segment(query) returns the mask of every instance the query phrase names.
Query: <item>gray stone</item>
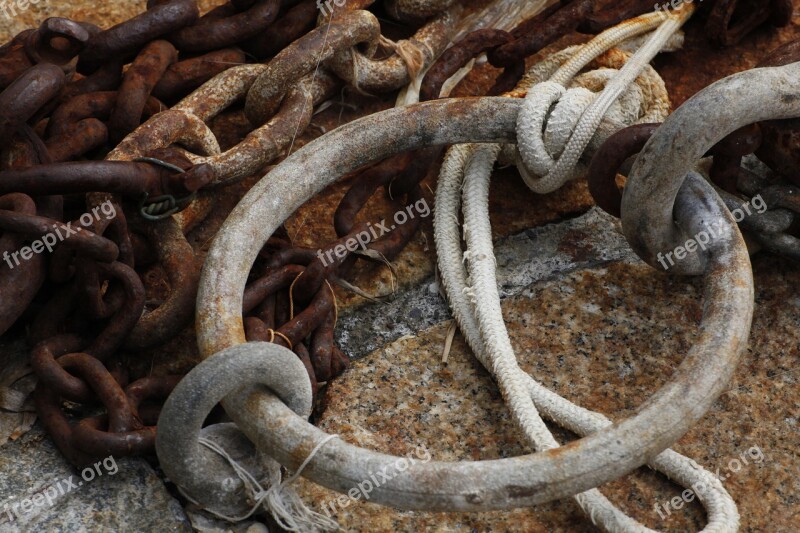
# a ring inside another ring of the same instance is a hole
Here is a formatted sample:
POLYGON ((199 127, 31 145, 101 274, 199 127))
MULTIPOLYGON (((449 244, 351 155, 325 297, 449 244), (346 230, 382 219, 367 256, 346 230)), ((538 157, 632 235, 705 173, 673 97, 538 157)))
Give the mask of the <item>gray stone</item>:
POLYGON ((118 459, 111 458, 96 464, 94 469, 78 472, 66 461, 37 423, 32 430, 21 438, 0 448, 0 531, 7 533, 38 531, 69 533, 104 531, 156 531, 160 532, 191 531, 189 522, 180 504, 168 492, 163 482, 145 460, 128 458, 118 459))
MULTIPOLYGON (((519 294, 532 283, 549 279, 579 269, 590 268, 617 261, 639 262, 621 233, 619 221, 594 207, 589 212, 570 220, 524 231, 495 243, 498 286, 503 299, 519 294)), ((353 359, 358 359, 385 345, 405 336, 412 335, 452 317, 444 299, 438 292, 438 283, 431 278, 381 304, 361 306, 353 311, 345 311, 340 315, 336 333, 338 346, 353 359)))

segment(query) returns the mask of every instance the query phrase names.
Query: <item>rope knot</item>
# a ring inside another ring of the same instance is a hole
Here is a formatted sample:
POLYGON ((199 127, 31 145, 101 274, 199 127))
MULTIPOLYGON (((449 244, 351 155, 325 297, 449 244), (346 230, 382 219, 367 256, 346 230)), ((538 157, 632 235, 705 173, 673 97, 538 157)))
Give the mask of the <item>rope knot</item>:
POLYGON ((627 126, 647 122, 662 122, 668 114, 670 103, 664 82, 649 64, 653 57, 670 43, 686 17, 669 17, 664 23, 652 17, 640 17, 636 23, 607 30, 589 43, 565 49, 533 67, 522 82, 529 88, 518 117, 516 163, 525 182, 533 191, 542 194, 553 192, 582 173, 579 164, 584 156, 588 156, 613 133, 627 126), (630 39, 652 31, 645 42, 633 55, 615 47, 630 39), (595 70, 580 74, 587 67, 595 70))

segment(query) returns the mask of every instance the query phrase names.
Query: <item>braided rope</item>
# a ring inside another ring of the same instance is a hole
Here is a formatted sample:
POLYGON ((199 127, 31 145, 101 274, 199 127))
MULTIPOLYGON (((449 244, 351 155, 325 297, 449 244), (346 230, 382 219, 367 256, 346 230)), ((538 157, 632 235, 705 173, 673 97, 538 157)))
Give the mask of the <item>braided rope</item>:
POLYGON ((667 115, 649 115, 630 121, 630 114, 619 106, 611 113, 612 107, 646 69, 650 61, 672 38, 693 12, 693 8, 688 8, 668 17, 665 22, 661 14, 648 14, 626 22, 607 30, 576 50, 572 56, 546 81, 536 84, 528 91, 517 125, 518 142, 517 165, 526 183, 534 192, 545 194, 556 190, 569 180, 577 177, 577 164, 594 137, 599 143, 610 135, 609 128, 598 129, 604 120, 622 121, 622 127, 644 120, 664 119, 667 115), (623 42, 654 29, 653 34, 608 83, 598 96, 586 91, 573 91, 568 95, 567 85, 596 57, 623 42), (546 129, 553 136, 553 130, 558 131, 559 143, 549 142, 544 138, 546 129), (556 108, 561 112, 553 118, 549 109, 563 99, 564 103, 556 108), (554 125, 549 125, 549 120, 554 120, 554 125))
MULTIPOLYGON (((488 211, 488 192, 492 168, 501 150, 501 145, 461 145, 451 148, 443 164, 438 184, 435 214, 435 237, 443 285, 460 328, 481 363, 493 373, 515 421, 538 451, 556 448, 559 444, 544 424, 539 412, 549 419, 582 436, 598 431, 612 423, 604 416, 579 407, 542 386, 519 367, 502 317, 488 211), (458 218, 462 194, 466 251, 462 252, 458 218)), ((523 107, 518 124, 522 123, 522 112, 532 113, 539 127, 535 130, 548 157, 548 151, 563 154, 559 162, 551 161, 555 169, 567 153, 573 168, 599 128, 607 136, 620 128, 619 124, 664 119, 670 108, 663 81, 647 63, 681 25, 674 22, 661 27, 620 71, 603 68, 578 76, 578 72, 591 62, 585 59, 609 51, 607 43, 628 38, 636 24, 627 23, 607 31, 604 37, 585 45, 566 49, 538 64, 527 73, 514 95, 533 87, 526 98, 546 97, 538 107, 523 107), (607 87, 597 99, 590 89, 603 85, 607 87), (573 135, 583 124, 589 124, 589 134, 573 135), (569 89, 563 85, 571 81, 569 89)), ((691 487, 708 511, 709 521, 704 531, 736 531, 740 518, 735 504, 718 479, 691 460, 667 449, 648 464, 686 487, 691 487)), ((596 488, 574 496, 593 523, 610 532, 635 532, 652 531, 618 509, 596 488)), ((624 52, 613 50, 610 56, 624 63, 628 58, 624 52)), ((534 191, 537 183, 520 168, 521 173, 534 191)))
MULTIPOLYGON (((450 149, 443 164, 438 184, 434 218, 435 239, 442 282, 455 317, 468 343, 481 363, 495 375, 504 397, 509 403, 514 418, 538 450, 550 449, 559 446, 540 418, 538 413, 583 437, 613 424, 606 417, 576 405, 544 387, 518 367, 502 317, 495 276, 495 265, 488 214, 488 196, 489 178, 498 149, 498 145, 459 145, 450 149), (462 252, 457 222, 463 188, 466 252, 462 252), (468 259, 468 267, 463 266, 462 255, 468 259)), ((671 450, 665 450, 648 465, 685 487, 691 487, 708 512, 708 523, 704 532, 736 531, 740 518, 735 504, 718 479, 691 460, 671 450)), ((621 512, 596 489, 575 496, 576 500, 594 523, 610 532, 652 531, 621 512)))

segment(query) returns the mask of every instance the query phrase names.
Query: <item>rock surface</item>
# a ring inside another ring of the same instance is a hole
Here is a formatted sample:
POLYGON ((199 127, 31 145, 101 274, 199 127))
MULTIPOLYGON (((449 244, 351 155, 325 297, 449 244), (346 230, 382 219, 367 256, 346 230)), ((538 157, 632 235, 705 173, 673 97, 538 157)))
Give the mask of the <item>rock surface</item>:
POLYGON ((79 533, 93 531, 131 531, 185 532, 191 530, 188 520, 179 502, 170 495, 161 479, 144 459, 106 459, 91 468, 78 472, 63 457, 37 424, 31 432, 0 449, 0 531, 11 533, 37 531, 68 533, 79 533))
MULTIPOLYGON (((500 285, 508 297, 503 302, 504 315, 521 367, 549 388, 577 403, 621 421, 669 379, 696 337, 703 304, 701 280, 670 277, 642 264, 614 244, 621 238, 610 221, 593 211, 577 220, 512 237, 497 244, 500 285), (529 260, 527 272, 519 265, 529 260)), ((513 423, 492 379, 457 335, 446 365, 441 356, 449 323, 428 310, 423 319, 402 321, 403 312, 437 307, 432 299, 423 295, 420 301, 402 302, 375 309, 376 316, 388 317, 397 331, 420 327, 418 335, 404 337, 370 353, 328 388, 328 407, 318 425, 353 444, 395 455, 404 455, 423 445, 434 461, 481 460, 516 456, 531 452, 513 423)), ((705 417, 673 448, 727 479, 723 483, 739 506, 743 531, 793 532, 800 530, 800 483, 798 379, 795 362, 800 354, 800 299, 796 291, 800 275, 795 265, 765 256, 755 258, 756 306, 751 343, 730 386, 705 417)), ((491 532, 588 531, 594 528, 570 499, 528 509, 477 514, 400 512, 359 500, 335 509, 338 521, 346 531, 472 531, 491 532)), ((649 527, 669 531, 695 531, 704 527, 704 511, 696 502, 664 509, 683 490, 649 469, 641 469, 601 489, 618 506, 649 527), (654 509, 660 503, 664 519, 654 509)), ((301 479, 297 484, 304 499, 321 511, 339 495, 301 479)), ((375 322, 364 324, 346 338, 355 351, 371 343, 360 341, 375 322)), ((555 435, 564 444, 576 437, 556 428, 555 435)))

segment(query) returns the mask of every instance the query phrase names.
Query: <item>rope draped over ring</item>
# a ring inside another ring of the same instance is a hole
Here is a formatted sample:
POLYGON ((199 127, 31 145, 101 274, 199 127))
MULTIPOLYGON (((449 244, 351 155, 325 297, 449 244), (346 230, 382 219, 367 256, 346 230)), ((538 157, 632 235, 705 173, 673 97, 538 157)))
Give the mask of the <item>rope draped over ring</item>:
POLYGON ((530 72, 525 82, 533 85, 527 92, 517 125, 517 166, 528 187, 540 194, 552 192, 579 175, 577 165, 591 143, 595 150, 611 135, 620 129, 638 123, 661 122, 666 118, 670 105, 663 81, 649 64, 655 55, 665 47, 694 11, 694 5, 668 16, 659 13, 647 14, 606 30, 584 45, 569 48, 554 56, 530 72), (653 33, 629 59, 624 57, 625 52, 615 51, 623 56, 610 60, 618 72, 602 70, 579 76, 579 72, 599 56, 623 42, 656 29, 653 33), (599 86, 604 86, 599 95, 589 89, 599 86))
MULTIPOLYGON (((515 420, 538 452, 560 446, 538 413, 581 436, 594 433, 613 424, 608 418, 574 404, 543 386, 519 367, 503 320, 495 273, 496 260, 493 251, 489 219, 488 198, 490 176, 500 145, 456 145, 448 151, 439 177, 435 207, 435 239, 441 280, 456 321, 477 358, 495 377, 515 420), (468 249, 462 252, 461 237, 458 226, 458 214, 462 209, 464 216, 463 236, 468 249)), ((716 477, 693 461, 671 450, 665 450, 647 465, 687 488, 692 487, 708 512, 708 524, 704 532, 732 532, 738 529, 739 517, 735 503, 716 477)), ((618 509, 596 488, 574 496, 578 503, 594 524, 609 532, 653 532, 618 509)))

